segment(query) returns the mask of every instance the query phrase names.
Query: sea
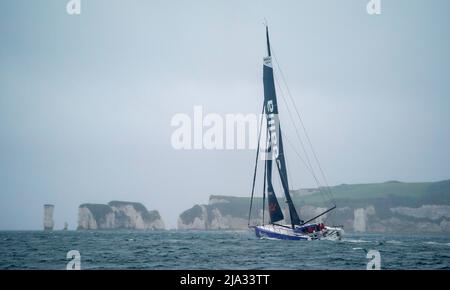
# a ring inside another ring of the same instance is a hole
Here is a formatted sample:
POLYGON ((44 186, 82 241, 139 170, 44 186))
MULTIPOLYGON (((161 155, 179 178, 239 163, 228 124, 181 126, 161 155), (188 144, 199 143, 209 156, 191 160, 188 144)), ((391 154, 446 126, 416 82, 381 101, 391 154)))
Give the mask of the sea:
POLYGON ((265 240, 256 238, 253 232, 247 231, 179 231, 175 230, 157 231, 4 231, 0 231, 0 269, 60 269, 75 268, 74 263, 81 269, 234 269, 238 270, 263 269, 347 269, 364 270, 368 268, 393 269, 450 269, 450 236, 428 235, 355 234, 346 234, 342 241, 293 241, 265 240))

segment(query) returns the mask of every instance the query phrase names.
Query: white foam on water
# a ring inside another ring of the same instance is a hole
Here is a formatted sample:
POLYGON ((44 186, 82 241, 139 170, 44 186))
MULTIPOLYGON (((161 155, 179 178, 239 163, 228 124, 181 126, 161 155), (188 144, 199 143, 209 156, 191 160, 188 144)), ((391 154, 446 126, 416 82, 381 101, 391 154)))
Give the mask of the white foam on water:
POLYGON ((345 239, 342 241, 352 243, 370 243, 371 241, 364 240, 360 239, 345 239))
POLYGON ((431 245, 435 245, 446 246, 450 246, 450 243, 441 243, 433 241, 426 241, 428 242, 424 242, 424 244, 431 245))
POLYGON ((260 237, 261 240, 278 240, 280 239, 265 236, 260 237))
POLYGON ((386 242, 386 243, 391 244, 403 244, 403 242, 396 240, 389 240, 387 241, 386 242))

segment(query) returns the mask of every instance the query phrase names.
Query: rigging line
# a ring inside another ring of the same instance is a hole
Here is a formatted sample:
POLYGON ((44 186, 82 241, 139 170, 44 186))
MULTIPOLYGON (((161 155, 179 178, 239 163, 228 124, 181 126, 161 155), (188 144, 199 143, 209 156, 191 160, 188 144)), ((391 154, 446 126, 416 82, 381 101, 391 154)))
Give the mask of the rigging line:
POLYGON ((278 87, 280 94, 279 94, 284 102, 286 106, 290 119, 298 137, 302 147, 303 151, 305 154, 307 161, 309 167, 312 172, 314 171, 312 165, 310 161, 306 150, 296 125, 295 124, 294 120, 290 111, 289 106, 284 96, 284 92, 275 74, 274 73, 274 78, 278 87))
MULTIPOLYGON (((273 174, 273 166, 272 169, 272 186, 273 192, 275 195, 279 204, 280 204, 280 200, 282 202, 280 206, 280 208, 283 214, 283 218, 285 219, 286 218, 284 212, 286 201, 284 194, 282 196, 283 190, 280 184, 279 183, 278 178, 274 177, 277 176, 273 174)), ((272 163, 273 165, 275 164, 273 163, 272 163)), ((270 207, 269 210, 270 212, 270 207)))
MULTIPOLYGON (((275 158, 275 162, 277 169, 280 178, 279 178, 281 183, 282 189, 281 191, 284 192, 285 197, 285 201, 288 205, 289 209, 289 215, 292 226, 293 228, 294 226, 294 222, 292 218, 293 213, 292 215, 291 206, 292 206, 297 218, 301 221, 298 215, 298 213, 292 199, 290 195, 288 184, 288 178, 285 174, 281 169, 281 163, 279 158, 275 158)), ((286 163, 285 152, 283 152, 283 155, 285 163, 286 166, 286 163)), ((281 128, 280 127, 280 137, 282 134, 281 128)))
POLYGON ((292 103, 297 115, 299 119, 310 147, 314 157, 316 161, 323 179, 324 179, 325 184, 328 191, 329 191, 330 195, 332 195, 331 190, 326 177, 320 163, 316 153, 312 145, 312 143, 307 132, 300 114, 295 102, 293 98, 286 80, 283 73, 281 69, 281 67, 275 53, 272 46, 272 52, 274 56, 279 71, 287 90, 288 94, 289 97, 292 103))
POLYGON ((327 223, 328 219, 334 215, 335 211, 332 211, 330 212, 326 215, 325 216, 323 220, 324 223, 327 223))
MULTIPOLYGON (((286 172, 288 179, 289 177, 289 182, 288 182, 292 189, 292 185, 294 182, 294 181, 291 177, 289 166, 287 158, 285 158, 284 157, 284 162, 286 165, 286 172)), ((289 187, 288 190, 288 191, 291 196, 292 204, 296 207, 294 203, 294 200, 292 199, 291 190, 289 187)), ((287 201, 285 197, 285 209, 286 207, 287 201)), ((286 149, 283 153, 285 156, 286 157, 286 149)), ((281 177, 281 171, 277 172, 279 173, 281 177)), ((285 135, 282 131, 281 134, 281 135, 285 135)), ((296 209, 297 211, 297 208, 296 209)), ((290 217, 290 214, 289 215, 290 217)))
POLYGON ((305 166, 306 168, 315 180, 316 183, 318 188, 319 192, 322 196, 323 201, 325 202, 325 196, 329 198, 333 198, 329 196, 326 191, 324 193, 323 189, 318 182, 317 178, 314 173, 315 172, 310 171, 310 170, 306 165, 305 161, 304 160, 299 153, 295 148, 295 147, 286 134, 283 133, 283 138, 288 141, 288 143, 293 150, 296 154, 297 156, 302 162, 305 166))
POLYGON ((266 194, 266 190, 267 168, 267 163, 265 160, 264 164, 264 168, 263 183, 263 200, 262 211, 263 209, 262 218, 262 225, 266 224, 265 223, 265 206, 266 194))
MULTIPOLYGON (((308 164, 305 163, 298 153, 297 153, 302 161, 303 161, 306 167, 308 168, 316 183, 320 193, 327 196, 327 198, 334 200, 332 199, 334 199, 332 195, 328 192, 326 191, 324 192, 320 189, 324 187, 322 187, 319 179, 316 174, 315 175, 314 169, 310 160, 306 149, 303 142, 300 134, 296 125, 294 121, 291 113, 289 109, 289 106, 284 96, 284 92, 279 82, 277 77, 274 75, 276 82, 280 92, 280 94, 279 94, 282 98, 287 108, 288 113, 290 117, 290 119, 294 127, 301 145, 303 151, 306 157, 307 163, 308 164)), ((293 147, 294 147, 292 143, 291 145, 293 147)), ((325 199, 324 197, 321 198, 325 199)))
POLYGON ((304 222, 303 224, 306 224, 324 215, 329 212, 333 211, 336 207, 335 204, 333 207, 329 209, 314 217, 304 222))
POLYGON ((326 197, 326 193, 322 191, 320 185, 318 185, 318 182, 315 176, 314 175, 306 165, 305 161, 304 160, 296 149, 294 145, 287 136, 286 134, 283 134, 283 138, 288 141, 287 142, 287 143, 297 156, 302 162, 307 170, 311 175, 314 179, 316 183, 318 189, 324 203, 326 202, 325 195, 326 197))
POLYGON ((296 150, 294 145, 283 131, 282 135, 285 140, 289 142, 288 143, 296 154, 299 159, 300 159, 307 170, 313 177, 314 175, 314 174, 308 166, 305 161, 301 156, 297 150, 296 150))
POLYGON ((304 132, 310 148, 316 161, 323 179, 325 183, 326 187, 326 188, 329 192, 331 196, 332 195, 331 190, 328 184, 328 182, 321 165, 308 134, 305 126, 298 109, 290 91, 289 87, 285 78, 279 62, 274 51, 273 50, 273 54, 279 71, 284 84, 287 90, 288 96, 293 105, 295 111, 300 121, 302 128, 304 132))
MULTIPOLYGON (((296 131, 297 135, 302 147, 302 149, 306 157, 307 163, 305 162, 303 158, 301 158, 299 153, 297 152, 296 152, 300 159, 301 159, 305 166, 313 177, 315 181, 324 202, 325 204, 326 202, 326 197, 330 200, 334 200, 334 197, 328 192, 326 190, 324 191, 320 181, 315 172, 306 149, 303 142, 299 132, 296 126, 292 116, 290 112, 288 104, 284 96, 284 93, 280 84, 278 80, 275 75, 275 79, 277 83, 278 87, 280 91, 280 94, 287 108, 287 110, 290 116, 291 121, 296 131)), ((290 141, 291 145, 295 150, 295 146, 290 141)), ((285 134, 282 135, 286 136, 285 134)))
POLYGON ((288 188, 287 184, 284 182, 287 181, 287 176, 285 176, 281 169, 280 164, 276 159, 276 161, 275 163, 278 170, 277 170, 279 174, 280 178, 279 179, 281 187, 280 192, 284 192, 285 194, 285 205, 286 203, 288 205, 290 222, 291 222, 293 228, 294 227, 294 223, 292 219, 292 217, 291 204, 297 215, 297 216, 299 219, 301 223, 302 221, 298 215, 298 213, 294 203, 291 196, 290 197, 289 188, 288 191, 288 195, 286 195, 284 188, 288 188), (290 203, 289 201, 290 199, 290 203))
POLYGON ((248 226, 250 226, 251 213, 252 209, 254 193, 256 178, 258 162, 259 152, 260 143, 262 127, 263 115, 265 106, 263 101, 263 106, 261 116, 259 133, 258 134, 258 142, 256 156, 254 172, 251 197, 249 212, 248 221, 248 226))
MULTIPOLYGON (((293 185, 292 184, 294 183, 292 177, 291 179, 292 174, 291 176, 291 171, 288 163, 286 158, 285 157, 285 162, 287 169, 287 176, 290 183, 290 187, 293 188, 293 185)), ((285 154, 286 152, 287 151, 282 152, 285 154)), ((288 189, 290 193, 290 188, 288 188, 288 189)), ((283 132, 282 135, 284 135, 283 132)))
MULTIPOLYGON (((277 77, 275 75, 275 79, 278 87, 280 91, 280 94, 286 106, 290 118, 295 130, 303 151, 306 158, 307 164, 306 166, 309 168, 310 172, 313 176, 319 189, 322 187, 320 181, 315 172, 307 151, 298 129, 295 123, 289 108, 289 106, 284 96, 284 92, 281 86, 277 77)), ((292 143, 291 145, 294 147, 292 143)))
POLYGON ((280 171, 278 166, 278 162, 274 158, 274 163, 277 168, 278 176, 281 178, 274 178, 273 180, 274 188, 283 196, 282 200, 283 202, 281 208, 284 218, 285 223, 287 221, 287 217, 289 217, 289 221, 291 221, 290 215, 290 212, 288 202, 285 194, 284 193, 283 183, 282 179, 283 177, 281 171, 280 171), (287 211, 289 214, 286 214, 287 211))
MULTIPOLYGON (((293 188, 293 186, 292 184, 294 183, 292 177, 290 168, 288 163, 288 159, 286 157, 286 152, 283 148, 284 152, 283 153, 285 157, 285 163, 286 167, 287 175, 288 180, 290 183, 291 188, 293 188)), ((286 135, 283 130, 282 132, 280 129, 281 136, 282 138, 286 135)), ((290 194, 290 188, 288 188, 289 192, 290 194)))

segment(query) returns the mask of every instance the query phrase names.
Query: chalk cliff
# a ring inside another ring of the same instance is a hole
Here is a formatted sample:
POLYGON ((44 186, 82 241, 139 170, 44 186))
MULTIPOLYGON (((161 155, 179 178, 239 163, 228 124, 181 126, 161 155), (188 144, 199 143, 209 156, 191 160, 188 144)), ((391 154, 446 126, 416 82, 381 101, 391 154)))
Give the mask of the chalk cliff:
POLYGON ((107 204, 83 204, 79 206, 78 221, 78 229, 88 229, 92 230, 103 229, 126 229, 149 230, 164 229, 164 224, 157 210, 148 211, 145 206, 140 203, 120 201, 112 201, 107 204))
MULTIPOLYGON (((417 183, 406 183, 395 181, 373 184, 338 185, 331 188, 338 206, 337 209, 328 214, 322 216, 316 221, 325 222, 330 225, 343 225, 345 230, 349 232, 368 232, 381 233, 385 232, 408 233, 445 233, 450 234, 450 180, 437 182, 417 183)), ((246 229, 250 202, 250 198, 245 197, 221 196, 211 195, 208 204, 195 206, 183 212, 178 219, 178 229, 214 230, 221 229, 246 229)), ((290 192, 302 218, 306 220, 313 217, 326 210, 330 205, 324 203, 319 189, 301 189, 290 192)), ((252 223, 261 222, 262 218, 262 198, 255 198, 253 204, 252 223)), ((283 198, 281 193, 278 199, 283 206, 283 198)), ((288 213, 285 208, 283 216, 288 217, 288 213)), ((269 220, 265 211, 265 221, 269 220)), ((290 223, 286 219, 283 223, 290 223)))
MULTIPOLYGON (((229 229, 238 229, 247 228, 248 200, 242 201, 242 199, 238 197, 226 196, 211 196, 208 205, 197 205, 186 211, 181 214, 178 219, 178 229, 208 230, 229 229)), ((262 213, 261 206, 255 204, 254 211, 259 219, 262 217, 262 213)))

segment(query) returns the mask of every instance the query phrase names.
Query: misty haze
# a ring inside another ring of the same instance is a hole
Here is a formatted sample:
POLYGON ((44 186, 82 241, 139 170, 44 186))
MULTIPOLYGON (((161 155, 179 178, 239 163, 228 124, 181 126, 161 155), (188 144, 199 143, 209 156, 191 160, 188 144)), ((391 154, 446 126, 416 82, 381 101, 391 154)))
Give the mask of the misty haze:
MULTIPOLYGON (((27 231, 92 230, 100 245, 107 245, 110 231, 101 232, 96 230, 132 229, 132 235, 119 241, 143 238, 133 230, 162 232, 165 238, 172 239, 178 230, 207 236, 206 230, 231 230, 236 240, 251 226, 275 226, 279 220, 295 229, 311 219, 316 224, 300 229, 308 234, 342 227, 351 234, 450 234, 450 84, 449 80, 450 38, 449 1, 384 1, 380 14, 366 12, 367 1, 155 1, 81 0, 82 12, 70 14, 65 1, 18 1, 0 2, 0 231, 27 231), (276 154, 281 149, 283 159, 275 155, 273 188, 278 200, 266 193, 271 191, 272 181, 265 169, 273 163, 256 157, 258 147, 262 153, 276 154), (250 116, 247 123, 228 134, 227 116, 250 116), (257 142, 262 123, 263 141, 257 142), (283 131, 271 126, 280 123, 283 131), (272 101, 278 101, 276 108, 271 108, 272 101)), ((327 268, 313 260, 306 268, 327 268)), ((241 262, 239 269, 251 268, 251 263, 241 262)), ((229 239, 226 233, 218 232, 218 239, 229 239)), ((273 268, 283 268, 283 262, 276 261, 273 268)), ((409 268, 406 262, 391 268, 409 268)), ((184 268, 170 262, 167 268, 184 268)), ((343 268, 338 264, 328 268, 343 268)))

